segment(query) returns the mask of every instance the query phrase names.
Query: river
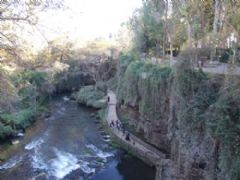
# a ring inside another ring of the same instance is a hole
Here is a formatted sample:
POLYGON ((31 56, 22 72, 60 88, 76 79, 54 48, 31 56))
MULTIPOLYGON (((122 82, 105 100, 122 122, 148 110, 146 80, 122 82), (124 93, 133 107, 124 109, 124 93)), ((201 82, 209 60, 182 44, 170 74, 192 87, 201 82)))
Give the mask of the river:
POLYGON ((26 133, 25 137, 21 141, 19 150, 15 153, 6 161, 0 165, 0 180, 56 180, 60 179, 69 180, 83 180, 87 179, 96 180, 154 180, 155 174, 155 170, 136 158, 129 155, 122 150, 114 148, 110 146, 111 140, 110 136, 102 132, 99 126, 96 122, 96 118, 92 115, 95 111, 92 109, 77 105, 76 102, 70 100, 66 97, 59 97, 54 99, 51 105, 51 115, 43 120, 39 124, 37 129, 30 133, 26 133))

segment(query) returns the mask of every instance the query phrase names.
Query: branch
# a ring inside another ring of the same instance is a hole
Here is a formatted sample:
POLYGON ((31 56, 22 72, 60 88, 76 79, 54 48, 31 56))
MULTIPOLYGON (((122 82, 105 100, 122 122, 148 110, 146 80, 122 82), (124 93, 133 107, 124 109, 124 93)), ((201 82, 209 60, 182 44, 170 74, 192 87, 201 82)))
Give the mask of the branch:
POLYGON ((30 22, 28 18, 29 17, 0 17, 0 21, 25 21, 30 22))
POLYGON ((0 31, 0 36, 4 37, 4 38, 14 46, 16 45, 14 41, 11 40, 8 36, 1 32, 0 31))

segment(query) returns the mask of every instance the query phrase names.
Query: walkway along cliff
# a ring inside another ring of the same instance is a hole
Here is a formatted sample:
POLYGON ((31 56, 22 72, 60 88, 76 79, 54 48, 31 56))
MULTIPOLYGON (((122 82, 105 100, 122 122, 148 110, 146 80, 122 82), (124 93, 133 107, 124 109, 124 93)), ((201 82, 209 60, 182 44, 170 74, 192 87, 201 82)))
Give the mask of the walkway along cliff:
POLYGON ((163 164, 161 164, 165 162, 166 155, 158 150, 156 149, 152 146, 144 142, 143 141, 132 134, 128 132, 127 132, 123 129, 122 128, 121 122, 117 115, 116 107, 117 101, 115 93, 109 89, 108 94, 108 109, 106 117, 107 122, 110 128, 112 135, 114 136, 118 143, 119 143, 127 150, 132 153, 137 155, 138 157, 151 166, 155 166, 157 171, 156 178, 160 180, 161 178, 161 172, 163 164))

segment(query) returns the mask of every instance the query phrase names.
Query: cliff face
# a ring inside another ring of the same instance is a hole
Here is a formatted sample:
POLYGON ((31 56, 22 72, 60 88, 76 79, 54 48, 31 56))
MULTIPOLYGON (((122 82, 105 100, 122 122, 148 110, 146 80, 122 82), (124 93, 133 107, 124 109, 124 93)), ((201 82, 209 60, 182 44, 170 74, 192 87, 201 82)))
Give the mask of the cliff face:
POLYGON ((170 111, 170 105, 169 107, 170 99, 170 90, 171 76, 170 78, 171 70, 168 68, 161 68, 155 67, 150 64, 145 64, 141 62, 137 62, 129 65, 123 77, 122 82, 120 86, 118 95, 119 101, 132 108, 137 110, 138 114, 138 120, 135 124, 137 131, 142 133, 147 140, 151 143, 155 145, 160 148, 165 149, 169 151, 169 140, 167 136, 168 126, 166 119, 169 119, 170 111))
MULTIPOLYGON (((182 179, 186 180, 209 179, 237 179, 239 176, 239 171, 234 161, 224 157, 229 156, 233 158, 239 156, 233 155, 238 151, 228 150, 230 145, 226 143, 228 137, 222 136, 223 132, 219 132, 222 126, 228 128, 232 128, 231 132, 235 131, 231 125, 228 126, 228 121, 224 118, 230 115, 233 121, 236 116, 231 113, 233 112, 227 111, 220 116, 222 123, 218 118, 218 111, 223 110, 222 103, 226 100, 220 101, 223 91, 224 77, 218 76, 208 75, 200 71, 196 71, 181 65, 172 69, 137 61, 131 63, 127 66, 122 66, 119 78, 118 87, 118 101, 129 110, 135 110, 135 116, 129 120, 136 128, 136 131, 142 134, 148 142, 168 152, 170 156, 167 164, 162 167, 159 179, 182 179), (228 171, 226 164, 229 164, 234 170, 228 171)), ((238 104, 238 100, 234 100, 234 104, 238 104)), ((230 134, 230 131, 226 133, 230 134)))

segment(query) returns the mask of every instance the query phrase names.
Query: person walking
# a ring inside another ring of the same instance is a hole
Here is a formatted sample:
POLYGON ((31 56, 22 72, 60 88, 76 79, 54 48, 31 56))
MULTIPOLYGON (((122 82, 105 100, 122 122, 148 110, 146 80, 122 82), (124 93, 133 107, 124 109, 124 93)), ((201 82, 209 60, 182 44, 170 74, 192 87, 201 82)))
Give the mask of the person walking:
POLYGON ((129 132, 127 132, 125 140, 126 139, 128 141, 130 141, 130 136, 129 132))
POLYGON ((110 128, 111 126, 113 129, 114 125, 114 121, 112 120, 110 124, 110 128))

